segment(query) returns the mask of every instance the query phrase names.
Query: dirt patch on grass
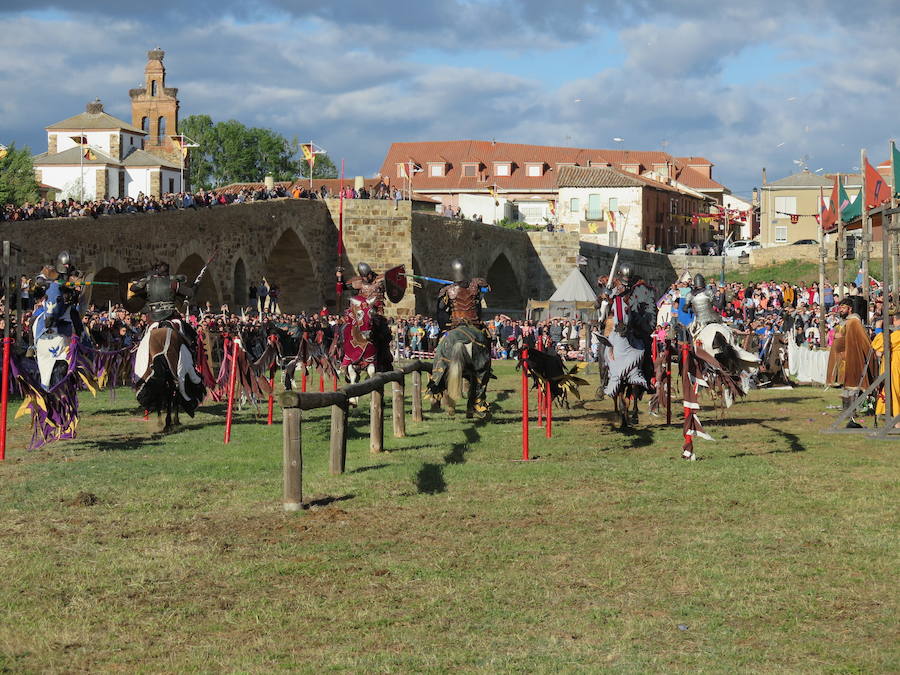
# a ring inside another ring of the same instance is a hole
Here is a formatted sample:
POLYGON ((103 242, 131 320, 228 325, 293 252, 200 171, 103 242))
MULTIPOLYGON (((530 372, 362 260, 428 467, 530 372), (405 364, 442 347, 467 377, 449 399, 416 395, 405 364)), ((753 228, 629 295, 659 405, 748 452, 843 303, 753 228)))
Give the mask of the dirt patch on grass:
POLYGON ((63 500, 66 506, 75 507, 84 507, 97 505, 100 501, 99 497, 93 493, 84 491, 79 491, 77 495, 72 499, 67 501, 63 500))

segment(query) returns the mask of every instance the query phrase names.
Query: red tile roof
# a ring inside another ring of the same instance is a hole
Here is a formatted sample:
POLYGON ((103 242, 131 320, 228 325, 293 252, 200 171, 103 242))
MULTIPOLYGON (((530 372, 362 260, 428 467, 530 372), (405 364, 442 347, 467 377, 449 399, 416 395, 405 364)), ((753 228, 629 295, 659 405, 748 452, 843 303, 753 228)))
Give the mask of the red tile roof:
POLYGON ((724 189, 721 184, 687 167, 683 160, 689 160, 693 163, 710 163, 702 158, 674 158, 663 151, 640 151, 616 149, 591 149, 506 143, 473 140, 405 142, 392 143, 381 167, 381 176, 396 183, 398 179, 398 165, 411 161, 421 168, 413 177, 413 188, 420 191, 457 191, 484 190, 493 185, 505 190, 555 190, 559 165, 612 165, 617 168, 637 165, 640 172, 652 170, 655 164, 669 164, 677 180, 694 189, 724 189), (428 163, 443 161, 448 165, 444 176, 429 176, 428 163), (545 169, 540 176, 527 176, 526 167, 528 163, 544 163, 545 169), (512 163, 510 176, 499 176, 494 173, 494 163, 512 163), (463 164, 478 163, 475 176, 463 176, 463 164))

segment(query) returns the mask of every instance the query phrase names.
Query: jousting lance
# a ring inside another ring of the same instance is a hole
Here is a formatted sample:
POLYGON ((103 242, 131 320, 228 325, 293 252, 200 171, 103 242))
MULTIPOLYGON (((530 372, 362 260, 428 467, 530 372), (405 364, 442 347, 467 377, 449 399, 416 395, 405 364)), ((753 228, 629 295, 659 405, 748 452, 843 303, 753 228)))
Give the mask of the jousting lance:
MULTIPOLYGON (((403 274, 408 278, 417 279, 438 283, 444 285, 449 285, 455 283, 455 282, 448 280, 421 275, 417 275, 406 273, 403 274)), ((490 289, 487 287, 483 287, 480 289, 484 292, 488 292, 490 289)))

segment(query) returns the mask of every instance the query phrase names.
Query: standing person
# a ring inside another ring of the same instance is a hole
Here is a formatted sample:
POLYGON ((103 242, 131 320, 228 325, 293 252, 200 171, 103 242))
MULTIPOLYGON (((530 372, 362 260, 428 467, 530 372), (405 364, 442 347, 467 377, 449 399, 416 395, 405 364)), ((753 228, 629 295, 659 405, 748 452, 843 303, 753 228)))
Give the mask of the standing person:
POLYGON ((261 316, 267 309, 268 305, 268 295, 269 287, 264 277, 255 290, 258 304, 258 312, 261 316))
POLYGON ((27 311, 32 308, 32 304, 30 286, 30 282, 26 275, 21 275, 19 282, 19 303, 18 308, 23 311, 27 311))

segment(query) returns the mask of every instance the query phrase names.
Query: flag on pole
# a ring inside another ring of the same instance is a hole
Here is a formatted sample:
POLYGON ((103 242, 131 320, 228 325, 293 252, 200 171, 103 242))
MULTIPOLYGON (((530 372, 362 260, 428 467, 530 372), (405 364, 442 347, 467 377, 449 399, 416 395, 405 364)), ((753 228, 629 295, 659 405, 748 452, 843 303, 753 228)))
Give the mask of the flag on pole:
POLYGON ((489 186, 488 190, 490 195, 494 200, 494 205, 498 207, 499 203, 495 186, 489 186))
POLYGON ((891 141, 891 164, 893 184, 893 191, 895 196, 900 196, 900 183, 898 183, 898 172, 900 172, 900 151, 897 150, 894 141, 891 141))
POLYGON ((551 199, 548 202, 549 211, 551 215, 555 215, 556 211, 556 205, 555 201, 551 199))
POLYGON ((866 202, 867 208, 874 208, 891 199, 891 191, 884 177, 866 160, 865 164, 866 202))
POLYGON ((615 212, 607 209, 606 213, 608 222, 614 231, 616 230, 616 223, 615 212))
POLYGON ((88 147, 84 152, 84 159, 91 160, 96 160, 97 158, 96 154, 88 147))
POLYGON ((186 143, 184 143, 183 138, 178 136, 173 136, 173 142, 180 151, 183 158, 186 158, 188 151, 188 147, 186 143))

